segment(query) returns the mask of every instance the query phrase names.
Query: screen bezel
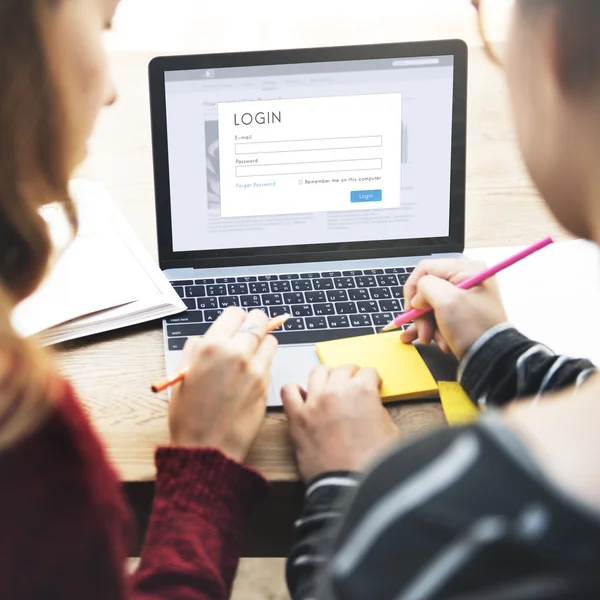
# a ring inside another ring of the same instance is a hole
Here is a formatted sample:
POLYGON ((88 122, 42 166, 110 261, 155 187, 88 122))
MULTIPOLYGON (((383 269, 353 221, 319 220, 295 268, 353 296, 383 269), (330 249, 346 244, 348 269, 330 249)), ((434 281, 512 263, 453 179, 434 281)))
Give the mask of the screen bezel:
POLYGON ((411 256, 463 251, 465 234, 467 81, 468 48, 462 40, 439 40, 433 41, 370 45, 215 54, 155 57, 149 64, 149 75, 155 198, 159 262, 161 269, 192 267, 207 268, 338 260, 366 259, 411 256), (379 59, 416 58, 451 54, 454 58, 450 206, 449 237, 297 245, 191 251, 173 251, 170 180, 168 154, 165 72, 186 70, 200 70, 239 67, 379 59))

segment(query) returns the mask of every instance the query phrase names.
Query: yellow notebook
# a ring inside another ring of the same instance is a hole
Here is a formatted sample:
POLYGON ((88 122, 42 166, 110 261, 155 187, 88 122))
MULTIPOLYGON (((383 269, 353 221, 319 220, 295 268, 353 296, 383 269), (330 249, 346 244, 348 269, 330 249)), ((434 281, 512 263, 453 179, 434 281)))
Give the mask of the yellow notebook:
POLYGON ((479 410, 467 395, 460 384, 456 382, 445 382, 439 381, 439 391, 442 407, 448 423, 451 426, 467 424, 477 419, 479 415, 479 410))
POLYGON ((320 343, 316 345, 317 354, 324 365, 335 367, 347 364, 355 364, 361 367, 372 367, 376 369, 383 380, 382 397, 384 402, 422 398, 436 396, 438 387, 427 366, 414 346, 401 343, 399 332, 359 337, 320 343))

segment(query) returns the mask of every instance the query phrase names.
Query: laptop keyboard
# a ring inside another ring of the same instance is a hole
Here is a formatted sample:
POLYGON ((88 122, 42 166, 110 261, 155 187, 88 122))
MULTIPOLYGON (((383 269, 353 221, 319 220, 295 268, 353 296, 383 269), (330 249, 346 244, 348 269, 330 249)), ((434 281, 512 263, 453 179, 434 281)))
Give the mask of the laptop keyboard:
POLYGON ((330 340, 376 333, 404 310, 403 287, 414 267, 399 267, 395 268, 234 277, 171 281, 173 287, 189 308, 186 312, 166 319, 169 350, 181 350, 189 337, 204 335, 210 326, 228 306, 239 306, 248 310, 261 309, 271 318, 288 313, 291 317, 286 324, 274 333, 281 344, 315 343, 330 340))

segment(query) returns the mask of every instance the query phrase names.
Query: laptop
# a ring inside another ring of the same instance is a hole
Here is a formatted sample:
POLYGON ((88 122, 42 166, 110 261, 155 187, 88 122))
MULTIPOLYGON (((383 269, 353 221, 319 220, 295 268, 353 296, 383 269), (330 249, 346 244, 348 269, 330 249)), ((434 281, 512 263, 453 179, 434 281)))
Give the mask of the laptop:
POLYGON ((403 286, 415 266, 425 258, 458 256, 464 251, 467 69, 467 47, 461 40, 439 41, 154 58, 149 69, 157 230, 160 267, 189 309, 163 321, 167 372, 176 370, 184 344, 191 337, 203 335, 227 305, 262 310, 272 317, 288 312, 292 317, 275 335, 281 342, 273 366, 269 406, 281 406, 279 389, 289 381, 305 385, 309 371, 318 364, 315 342, 375 333, 403 310, 403 286))

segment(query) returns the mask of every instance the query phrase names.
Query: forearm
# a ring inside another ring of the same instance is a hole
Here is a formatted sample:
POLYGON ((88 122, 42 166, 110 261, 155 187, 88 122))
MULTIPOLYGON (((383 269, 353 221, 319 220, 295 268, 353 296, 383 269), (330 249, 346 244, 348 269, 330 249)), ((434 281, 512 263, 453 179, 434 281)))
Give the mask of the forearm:
POLYGON ((216 450, 198 449, 164 448, 157 451, 157 478, 154 505, 139 568, 133 577, 132 598, 136 600, 222 600, 229 598, 240 555, 245 521, 248 513, 266 491, 266 482, 257 474, 228 459, 216 450))
POLYGON ((552 390, 557 390, 573 385, 580 385, 595 369, 594 365, 588 360, 558 356, 546 347, 529 339, 508 324, 502 324, 486 332, 469 350, 463 358, 459 366, 458 378, 468 395, 481 406, 497 406, 505 404, 515 399, 540 395, 552 390))
POLYGON ((331 551, 335 533, 349 499, 358 485, 358 474, 345 471, 326 473, 312 480, 307 488, 303 510, 295 525, 295 540, 289 556, 286 568, 286 574, 289 591, 293 600, 301 600, 314 597, 317 575, 326 557, 331 551))

